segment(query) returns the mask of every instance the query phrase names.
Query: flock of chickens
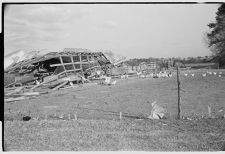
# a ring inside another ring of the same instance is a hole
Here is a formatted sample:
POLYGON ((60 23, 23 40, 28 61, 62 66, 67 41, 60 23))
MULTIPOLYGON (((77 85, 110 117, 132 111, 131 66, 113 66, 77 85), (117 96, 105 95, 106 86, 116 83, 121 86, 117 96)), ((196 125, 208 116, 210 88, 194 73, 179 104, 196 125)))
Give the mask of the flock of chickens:
MULTIPOLYGON (((206 77, 208 73, 208 75, 218 75, 218 77, 222 77, 222 74, 224 73, 220 72, 213 72, 207 71, 207 72, 202 74, 202 77, 206 77)), ((193 78, 195 75, 194 73, 190 73, 190 74, 193 78)), ((189 74, 188 73, 184 73, 185 76, 187 77, 189 74)))

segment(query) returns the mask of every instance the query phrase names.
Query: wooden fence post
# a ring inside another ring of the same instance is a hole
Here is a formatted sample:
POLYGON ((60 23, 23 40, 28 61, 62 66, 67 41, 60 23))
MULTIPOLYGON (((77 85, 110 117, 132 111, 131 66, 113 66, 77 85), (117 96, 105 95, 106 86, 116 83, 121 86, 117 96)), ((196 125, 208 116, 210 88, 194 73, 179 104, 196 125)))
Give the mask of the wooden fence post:
POLYGON ((208 108, 208 116, 211 117, 212 117, 211 111, 211 107, 209 105, 208 108))
POLYGON ((68 120, 71 120, 71 117, 69 113, 68 116, 68 120))
POLYGON ((47 112, 45 112, 45 119, 43 120, 47 121, 47 112))
POLYGON ((177 78, 178 92, 178 109, 177 118, 180 119, 180 81, 179 74, 180 74, 179 70, 179 66, 177 66, 177 78))
POLYGON ((74 115, 74 119, 76 122, 77 118, 77 113, 75 113, 74 115))

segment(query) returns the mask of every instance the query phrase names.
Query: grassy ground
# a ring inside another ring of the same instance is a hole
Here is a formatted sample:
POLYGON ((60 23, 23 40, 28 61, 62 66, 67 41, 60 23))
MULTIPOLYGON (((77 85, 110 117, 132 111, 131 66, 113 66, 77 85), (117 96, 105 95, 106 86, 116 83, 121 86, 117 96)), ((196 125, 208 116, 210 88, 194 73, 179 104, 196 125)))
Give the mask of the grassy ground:
POLYGON ((5 138, 4 143, 6 151, 15 150, 76 150, 80 151, 87 150, 130 150, 153 151, 217 151, 223 149, 225 142, 225 119, 223 118, 225 106, 224 99, 225 101, 225 82, 224 71, 222 78, 211 74, 204 78, 201 76, 201 72, 195 72, 195 77, 190 76, 186 77, 181 73, 181 110, 181 115, 195 118, 205 117, 198 120, 189 120, 177 121, 173 119, 177 111, 177 92, 176 77, 152 79, 151 78, 141 79, 118 80, 118 83, 114 86, 108 86, 94 85, 61 90, 39 96, 35 99, 20 101, 13 103, 5 103, 4 110, 5 119, 4 134, 5 138), (170 116, 167 120, 154 121, 150 120, 143 120, 132 118, 124 118, 119 122, 119 111, 125 115, 146 117, 150 114, 151 108, 151 102, 155 100, 167 109, 170 116), (207 118, 207 106, 212 106, 212 113, 218 118, 214 119, 207 118), (38 119, 25 122, 20 121, 25 114, 38 119), (73 122, 76 113, 78 120, 73 122), (65 120, 59 120, 60 117, 65 120), (222 112, 217 112, 222 109, 222 112), (47 121, 42 120, 47 119, 47 121))
POLYGON ((225 129, 225 123, 223 119, 218 119, 214 120, 204 119, 200 121, 173 121, 163 120, 159 121, 147 120, 131 120, 125 119, 121 121, 109 120, 88 120, 66 121, 61 120, 49 121, 30 121, 26 122, 18 121, 10 122, 12 121, 5 122, 5 143, 4 141, 6 151, 15 151, 20 150, 24 151, 31 150, 40 151, 38 150, 57 151, 71 150, 80 151, 113 151, 117 150, 142 151, 216 151, 224 149, 225 129))

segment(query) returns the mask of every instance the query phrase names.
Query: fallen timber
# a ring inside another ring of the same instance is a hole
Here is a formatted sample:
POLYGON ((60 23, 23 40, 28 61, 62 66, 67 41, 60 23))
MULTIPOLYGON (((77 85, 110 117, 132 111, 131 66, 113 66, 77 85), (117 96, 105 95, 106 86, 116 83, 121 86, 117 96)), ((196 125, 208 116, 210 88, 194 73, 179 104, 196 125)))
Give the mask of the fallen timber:
POLYGON ((52 91, 56 90, 62 87, 68 83, 68 81, 64 81, 64 82, 52 89, 52 91))
POLYGON ((8 100, 4 100, 8 102, 20 100, 27 99, 27 97, 31 97, 39 95, 43 93, 36 91, 45 88, 49 89, 49 91, 54 91, 62 88, 67 85, 73 86, 73 83, 81 84, 87 83, 91 83, 92 78, 96 76, 98 70, 99 71, 106 73, 111 66, 111 62, 107 59, 103 53, 99 52, 92 52, 86 49, 70 48, 66 48, 61 52, 51 52, 44 55, 35 57, 14 63, 5 69, 4 72, 7 74, 14 74, 14 81, 4 86, 5 96, 8 100), (13 98, 7 98, 11 96, 13 98))
POLYGON ((19 92, 23 90, 25 88, 23 87, 19 87, 10 92, 5 95, 11 95, 19 92))
POLYGON ((18 101, 22 100, 29 99, 29 97, 22 96, 20 97, 12 98, 8 98, 4 99, 4 102, 8 103, 9 102, 18 101))

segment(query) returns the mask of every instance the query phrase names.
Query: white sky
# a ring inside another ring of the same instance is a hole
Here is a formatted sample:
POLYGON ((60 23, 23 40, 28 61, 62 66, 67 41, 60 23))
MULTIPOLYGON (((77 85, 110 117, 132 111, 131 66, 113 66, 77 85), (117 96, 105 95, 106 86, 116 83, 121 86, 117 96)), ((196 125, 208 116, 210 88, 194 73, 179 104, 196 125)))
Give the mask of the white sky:
POLYGON ((115 5, 109 4, 102 5, 86 4, 63 4, 52 5, 46 4, 30 4, 26 5, 11 5, 5 10, 4 25, 5 55, 19 49, 25 50, 36 49, 48 49, 47 52, 58 51, 64 48, 84 48, 91 49, 95 51, 104 50, 110 50, 117 54, 125 56, 128 58, 169 57, 207 56, 211 54, 203 40, 204 34, 208 29, 207 24, 214 21, 215 15, 219 4, 132 4, 115 5))

